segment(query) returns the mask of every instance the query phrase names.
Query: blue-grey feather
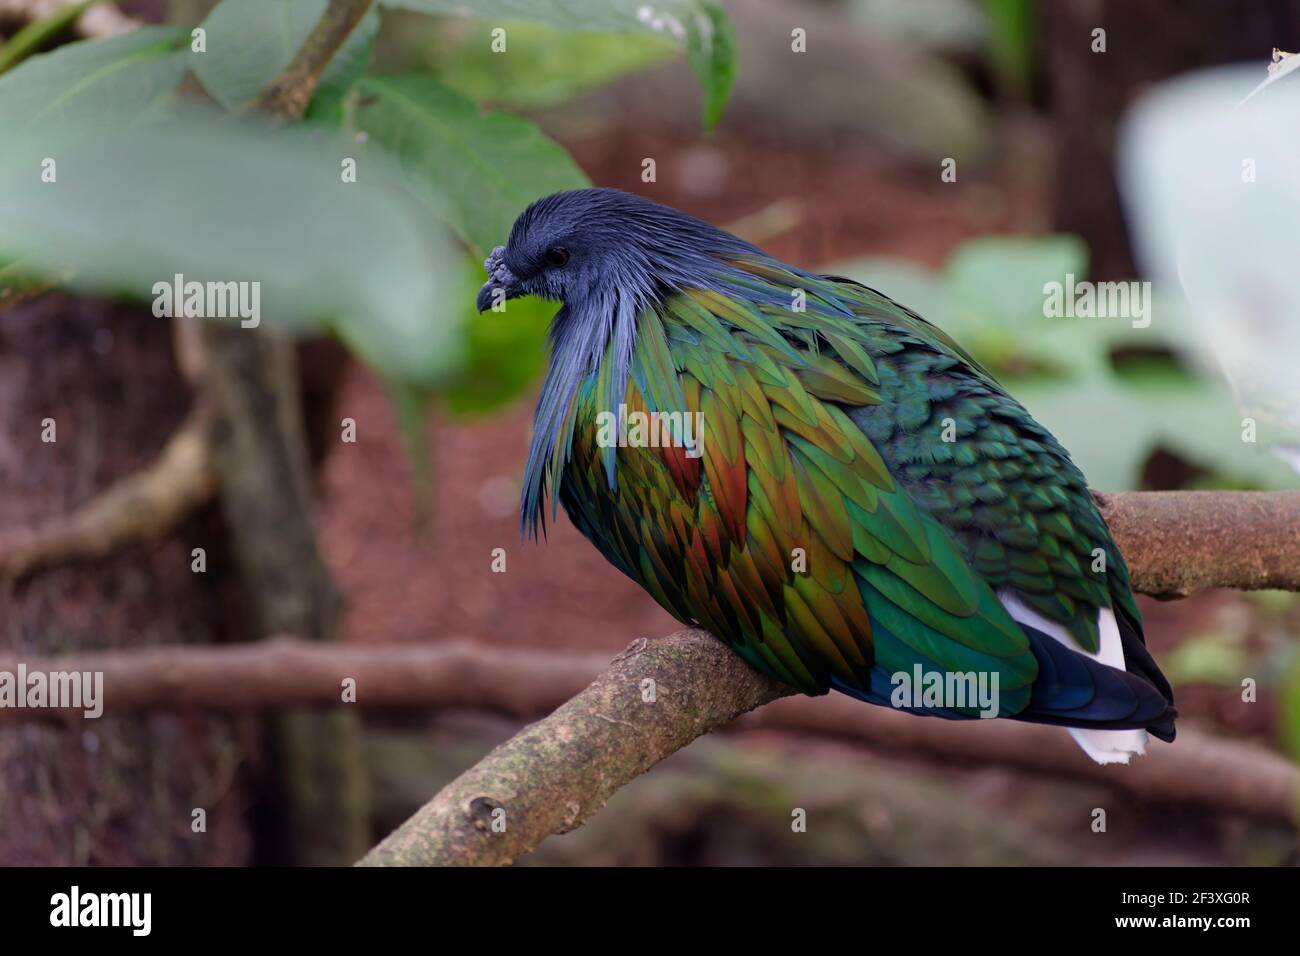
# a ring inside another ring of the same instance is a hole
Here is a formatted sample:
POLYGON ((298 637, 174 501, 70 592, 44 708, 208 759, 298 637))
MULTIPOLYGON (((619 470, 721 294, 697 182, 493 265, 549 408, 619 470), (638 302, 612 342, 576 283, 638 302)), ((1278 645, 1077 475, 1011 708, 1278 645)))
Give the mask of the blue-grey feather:
MULTIPOLYGON (((557 481, 571 450, 573 418, 569 413, 587 380, 595 378, 607 354, 611 363, 607 393, 598 397, 605 411, 618 414, 633 366, 638 321, 642 313, 683 288, 723 289, 723 278, 742 278, 728 260, 744 258, 776 263, 756 247, 712 225, 646 199, 612 189, 587 189, 554 194, 533 202, 516 220, 503 253, 503 263, 521 281, 521 292, 564 302, 551 324, 549 339, 551 358, 537 405, 521 495, 521 535, 535 537, 545 533, 544 499, 551 494, 553 520, 558 506, 557 481), (572 253, 568 267, 547 268, 547 252, 558 245, 572 253)), ((605 449, 602 458, 611 488, 616 486, 614 448, 605 449)))

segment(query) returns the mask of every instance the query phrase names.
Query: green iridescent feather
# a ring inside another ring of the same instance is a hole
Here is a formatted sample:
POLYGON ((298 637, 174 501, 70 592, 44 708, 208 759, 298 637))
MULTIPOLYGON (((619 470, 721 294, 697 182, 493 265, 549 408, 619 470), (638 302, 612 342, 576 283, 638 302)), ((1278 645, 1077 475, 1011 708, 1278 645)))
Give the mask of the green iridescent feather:
POLYGON ((1085 481, 1058 443, 967 354, 941 331, 884 296, 846 280, 795 275, 766 260, 738 260, 733 292, 687 289, 641 315, 626 402, 630 411, 702 413, 702 456, 692 459, 683 448, 598 448, 595 423, 603 387, 590 378, 576 396, 574 442, 559 485, 561 500, 573 520, 606 556, 680 620, 699 623, 724 639, 752 665, 808 693, 869 686, 872 669, 997 672, 1004 715, 1024 709, 1038 668, 1025 634, 998 600, 997 589, 1011 587, 1030 608, 1065 627, 1085 652, 1098 650, 1097 609, 1109 606, 1138 624, 1125 566, 1089 496, 1085 481), (802 289, 805 311, 790 309, 802 289))

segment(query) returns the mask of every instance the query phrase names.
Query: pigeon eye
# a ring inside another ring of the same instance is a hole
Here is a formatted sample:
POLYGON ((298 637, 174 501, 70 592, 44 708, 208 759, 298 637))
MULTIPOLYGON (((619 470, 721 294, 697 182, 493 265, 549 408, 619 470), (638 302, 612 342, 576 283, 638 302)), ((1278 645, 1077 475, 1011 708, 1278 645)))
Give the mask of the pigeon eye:
POLYGON ((548 265, 554 267, 562 267, 570 260, 570 252, 565 247, 556 246, 548 249, 545 255, 545 258, 548 265))

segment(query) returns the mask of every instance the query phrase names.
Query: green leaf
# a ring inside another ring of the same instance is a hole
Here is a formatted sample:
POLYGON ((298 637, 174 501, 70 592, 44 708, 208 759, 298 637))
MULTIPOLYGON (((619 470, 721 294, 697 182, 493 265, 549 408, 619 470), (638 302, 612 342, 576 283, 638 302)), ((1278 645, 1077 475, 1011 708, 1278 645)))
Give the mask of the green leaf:
MULTIPOLYGON (((282 73, 295 56, 325 12, 329 0, 222 0, 201 24, 206 33, 204 52, 189 53, 189 65, 213 100, 232 112, 246 107, 282 73)), ((307 113, 308 118, 337 124, 342 118, 342 100, 369 65, 380 23, 378 9, 373 7, 354 29, 327 65, 307 113)))
POLYGON ((951 293, 968 311, 983 316, 997 316, 1000 322, 1020 326, 1027 321, 1042 318, 1044 314, 1044 286, 1051 282, 1065 282, 1067 275, 1073 275, 1076 281, 1086 278, 1088 263, 1087 246, 1077 237, 1066 234, 1040 237, 982 237, 963 244, 950 258, 944 267, 944 279, 951 293))
POLYGON ((378 9, 372 8, 353 31, 331 60, 319 83, 315 94, 307 110, 306 118, 315 121, 322 121, 337 125, 342 122, 344 114, 344 99, 365 72, 371 61, 380 24, 378 9))
POLYGON ((210 97, 228 110, 237 110, 248 104, 286 68, 326 9, 327 0, 222 0, 199 26, 206 32, 204 52, 190 52, 189 65, 210 97))
POLYGON ((180 272, 188 282, 260 282, 260 318, 285 330, 332 328, 364 359, 391 376, 432 384, 456 365, 459 348, 456 323, 461 304, 449 300, 457 278, 451 270, 460 259, 450 238, 433 228, 430 211, 419 202, 398 169, 378 154, 360 158, 357 182, 343 182, 340 163, 356 154, 354 146, 318 128, 293 126, 276 129, 209 110, 195 110, 164 123, 104 132, 92 141, 70 143, 58 151, 58 183, 31 186, 51 140, 49 131, 8 137, 0 157, 0 248, 25 257, 37 268, 74 267, 73 288, 154 301, 155 315, 169 298, 157 287, 180 272))
POLYGON ((1283 683, 1280 704, 1280 734, 1284 748, 1290 755, 1293 761, 1300 763, 1300 657, 1291 667, 1283 683))
POLYGON ((487 278, 480 263, 465 261, 463 265, 460 300, 464 305, 461 328, 465 344, 465 363, 439 392, 445 405, 453 414, 474 415, 493 411, 525 394, 543 373, 546 357, 546 332, 557 305, 530 296, 509 301, 502 313, 489 311, 479 316, 473 304, 476 290, 487 278))
POLYGON ((550 193, 590 185, 566 152, 527 120, 503 113, 482 112, 470 101, 424 75, 366 76, 357 85, 360 95, 351 125, 394 155, 440 216, 481 256, 505 240, 516 217, 530 201, 550 193))
POLYGON ((1238 634, 1218 632, 1209 632, 1201 634, 1186 635, 1177 647, 1163 656, 1161 664, 1169 680, 1175 685, 1197 683, 1238 686, 1241 673, 1250 673, 1248 656, 1238 634))
POLYGON ((736 40, 730 21, 722 7, 712 0, 706 0, 701 5, 701 16, 695 20, 695 28, 688 31, 687 46, 688 59, 704 91, 703 119, 705 130, 712 130, 720 119, 734 83, 737 65, 736 40))
MULTIPOLYGON (((189 65, 209 95, 228 110, 240 110, 256 98, 290 63, 325 12, 328 0, 222 0, 201 24, 206 33, 205 52, 191 52, 189 65)), ((337 110, 338 102, 365 68, 378 26, 378 12, 372 8, 340 48, 322 76, 318 98, 324 97, 316 115, 337 110)))
POLYGON ((1003 383, 1034 417, 1058 438, 1087 477, 1090 486, 1107 491, 1136 489, 1139 485, 1142 465, 1160 442, 1161 428, 1149 406, 1128 391, 1101 377, 1076 381, 1068 379, 1026 382, 1004 377, 1003 383))
MULTIPOLYGON (((6 139, 33 128, 59 126, 69 133, 77 132, 64 121, 71 115, 93 128, 137 121, 168 105, 185 72, 186 60, 182 49, 190 34, 183 28, 145 27, 121 36, 69 44, 45 54, 34 56, 0 77, 0 126, 6 139)), ((83 127, 80 136, 89 132, 83 127)))
POLYGON ((909 261, 884 257, 866 258, 831 267, 831 271, 850 276, 882 292, 940 325, 993 372, 1013 375, 1056 368, 1078 373, 1105 363, 1105 341, 1091 337, 1097 323, 1045 318, 1043 286, 1072 274, 1078 279, 1086 278, 1087 249, 1076 237, 1064 235, 1039 237, 982 237, 968 241, 955 251, 941 270, 935 271, 909 261))
POLYGON ((973 0, 844 0, 845 12, 884 46, 910 51, 922 51, 950 55, 967 55, 977 53, 985 41, 989 26, 985 16, 973 0))
POLYGON ((28 23, 0 47, 0 73, 5 72, 31 55, 43 45, 70 27, 88 8, 102 0, 82 0, 82 2, 61 7, 45 17, 28 23))
POLYGON ((1027 96, 1031 85, 1034 66, 1034 13, 1033 0, 983 0, 988 24, 988 57, 1001 90, 1022 98, 1027 96))
POLYGON ((728 98, 736 69, 736 46, 729 20, 717 0, 658 0, 653 5, 639 0, 605 0, 601 2, 575 2, 571 0, 479 0, 471 7, 461 0, 381 0, 384 6, 430 14, 457 14, 498 25, 511 20, 535 22, 570 31, 623 32, 648 32, 669 38, 684 49, 703 87, 705 126, 710 129, 717 121, 728 98))
POLYGON ((654 35, 567 32, 544 24, 516 22, 503 24, 509 36, 509 56, 492 52, 487 24, 474 24, 471 29, 459 31, 459 42, 430 65, 439 81, 474 100, 519 109, 534 109, 550 107, 597 88, 621 76, 649 67, 677 54, 673 43, 654 35))

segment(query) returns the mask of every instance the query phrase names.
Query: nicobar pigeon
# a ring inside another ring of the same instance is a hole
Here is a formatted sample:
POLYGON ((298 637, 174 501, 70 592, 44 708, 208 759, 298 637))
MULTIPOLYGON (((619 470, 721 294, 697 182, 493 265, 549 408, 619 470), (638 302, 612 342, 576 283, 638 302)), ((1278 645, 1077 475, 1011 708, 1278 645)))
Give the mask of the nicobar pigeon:
MULTIPOLYGON (((571 521, 605 556, 677 619, 707 628, 755 668, 812 696, 835 690, 876 705, 895 706, 900 674, 932 685, 950 675, 984 675, 996 689, 996 717, 1064 726, 1099 763, 1124 762, 1144 751, 1148 733, 1172 742, 1176 714, 1169 684, 1148 653, 1125 562, 1067 451, 950 336, 908 308, 855 281, 801 270, 714 226, 643 198, 607 188, 554 193, 529 205, 486 262, 489 278, 477 297, 479 311, 523 294, 560 301, 549 332, 549 364, 536 410, 522 489, 521 530, 535 539, 562 503, 571 521), (672 442, 634 440, 628 423, 654 417, 676 424, 672 442)), ((979 716, 978 702, 917 699, 902 709, 957 720, 979 716)))

